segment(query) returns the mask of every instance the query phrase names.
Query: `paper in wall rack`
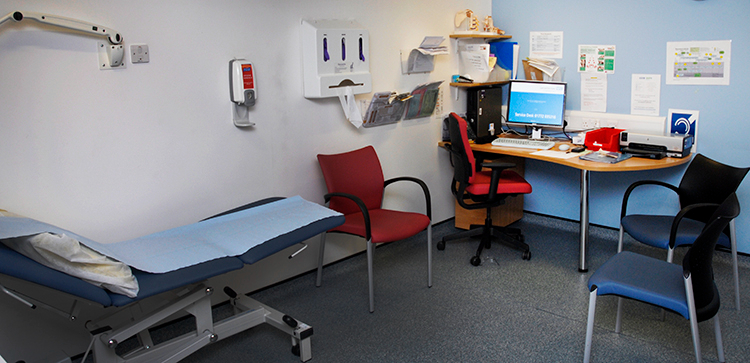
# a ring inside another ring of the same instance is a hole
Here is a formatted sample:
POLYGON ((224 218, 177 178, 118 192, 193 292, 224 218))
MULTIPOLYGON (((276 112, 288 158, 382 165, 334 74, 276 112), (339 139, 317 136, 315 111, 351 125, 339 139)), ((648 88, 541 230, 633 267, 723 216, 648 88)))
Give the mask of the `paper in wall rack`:
POLYGON ((409 51, 401 50, 401 66, 403 74, 420 73, 432 72, 434 68, 434 55, 441 55, 448 54, 448 50, 446 46, 441 45, 445 38, 441 36, 426 36, 418 48, 409 51))
POLYGON ((378 92, 374 94, 365 116, 363 127, 370 127, 394 123, 400 121, 403 115, 407 101, 412 96, 408 93, 397 94, 396 92, 378 92))
POLYGON ((411 97, 408 101, 406 113, 403 119, 412 119, 422 117, 430 117, 434 111, 438 101, 439 91, 439 87, 442 83, 442 81, 437 81, 435 82, 422 84, 417 86, 411 93, 411 97))

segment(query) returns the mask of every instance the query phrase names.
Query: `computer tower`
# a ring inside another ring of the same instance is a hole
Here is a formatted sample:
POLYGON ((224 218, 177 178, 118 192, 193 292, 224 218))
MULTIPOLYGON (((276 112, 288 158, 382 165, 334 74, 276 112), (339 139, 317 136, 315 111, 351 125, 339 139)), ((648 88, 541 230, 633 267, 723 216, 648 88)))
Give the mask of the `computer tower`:
POLYGON ((467 89, 467 121, 476 136, 476 143, 484 143, 492 141, 495 137, 494 135, 499 134, 501 130, 501 123, 504 117, 503 112, 503 105, 506 100, 507 87, 503 87, 503 85, 492 86, 472 87, 467 89))

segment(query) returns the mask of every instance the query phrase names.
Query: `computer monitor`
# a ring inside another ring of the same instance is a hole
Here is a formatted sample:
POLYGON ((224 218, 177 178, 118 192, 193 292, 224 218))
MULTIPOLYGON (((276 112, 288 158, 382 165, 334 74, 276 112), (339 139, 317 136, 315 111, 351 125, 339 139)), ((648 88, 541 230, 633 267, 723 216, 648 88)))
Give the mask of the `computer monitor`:
POLYGON ((532 139, 541 138, 541 128, 561 129, 564 125, 564 119, 567 84, 562 82, 547 82, 523 80, 514 80, 509 83, 506 122, 507 126, 525 126, 532 127, 532 139))

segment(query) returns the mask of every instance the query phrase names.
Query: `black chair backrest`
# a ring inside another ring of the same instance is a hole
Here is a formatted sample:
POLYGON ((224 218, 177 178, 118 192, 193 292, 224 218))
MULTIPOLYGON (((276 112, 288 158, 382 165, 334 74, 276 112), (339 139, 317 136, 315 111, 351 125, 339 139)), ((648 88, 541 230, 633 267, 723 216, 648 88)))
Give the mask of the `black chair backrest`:
MULTIPOLYGON (((691 162, 686 171, 679 185, 680 205, 683 207, 699 203, 708 203, 721 204, 730 194, 735 192, 750 169, 750 168, 739 168, 726 165, 713 160, 706 157, 701 154, 697 154, 691 162)), ((689 213, 686 217, 704 222, 707 222, 711 214, 710 210, 701 209, 689 213)))
POLYGON ((469 183, 474 171, 474 164, 473 166, 474 157, 468 144, 468 138, 466 132, 466 122, 459 116, 452 112, 449 116, 449 132, 451 145, 450 148, 452 161, 454 168, 454 181, 459 183, 460 195, 463 195, 463 190, 469 183))
POLYGON ((735 193, 730 193, 729 197, 717 208, 705 208, 713 211, 706 226, 687 252, 683 260, 683 271, 691 275, 698 322, 709 319, 718 312, 720 305, 719 295, 714 280, 712 265, 713 253, 719 236, 731 221, 740 214, 740 205, 735 193))

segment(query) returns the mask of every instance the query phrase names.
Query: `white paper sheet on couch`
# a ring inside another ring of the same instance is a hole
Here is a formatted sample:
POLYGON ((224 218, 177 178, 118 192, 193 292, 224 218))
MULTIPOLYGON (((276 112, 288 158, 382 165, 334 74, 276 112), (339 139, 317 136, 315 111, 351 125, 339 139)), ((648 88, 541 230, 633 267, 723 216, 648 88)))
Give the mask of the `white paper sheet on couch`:
POLYGON ((140 270, 153 273, 163 273, 221 257, 240 255, 253 247, 278 236, 305 226, 322 219, 340 214, 334 211, 296 196, 192 224, 125 241, 109 244, 95 242, 71 232, 27 218, 1 217, 0 238, 9 238, 46 232, 63 233, 75 238, 92 249, 123 262, 140 270))

